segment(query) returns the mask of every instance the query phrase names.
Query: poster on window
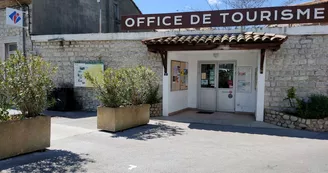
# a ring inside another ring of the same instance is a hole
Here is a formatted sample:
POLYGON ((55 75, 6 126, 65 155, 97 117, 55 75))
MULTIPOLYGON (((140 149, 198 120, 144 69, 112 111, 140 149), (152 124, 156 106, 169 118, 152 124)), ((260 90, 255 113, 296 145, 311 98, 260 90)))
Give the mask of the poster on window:
POLYGON ((99 80, 101 80, 102 76, 103 71, 104 73, 104 64, 102 63, 83 63, 77 62, 79 63, 74 63, 74 86, 77 87, 93 87, 93 86, 90 81, 86 80, 85 77, 86 72, 89 72, 91 76, 96 78, 99 80))
POLYGON ((237 92, 240 93, 251 93, 252 91, 252 67, 250 66, 245 66, 243 67, 238 67, 237 74, 237 92))

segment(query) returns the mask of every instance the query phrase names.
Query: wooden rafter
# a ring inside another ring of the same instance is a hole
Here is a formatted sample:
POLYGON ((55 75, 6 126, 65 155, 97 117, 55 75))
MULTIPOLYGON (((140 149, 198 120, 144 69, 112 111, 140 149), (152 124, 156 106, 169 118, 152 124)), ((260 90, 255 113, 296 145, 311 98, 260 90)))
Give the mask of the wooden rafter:
POLYGON ((266 49, 261 49, 260 65, 260 74, 263 74, 264 70, 264 63, 265 59, 266 49))
POLYGON ((164 69, 164 75, 167 76, 168 75, 167 70, 167 62, 168 64, 167 59, 167 51, 163 51, 161 50, 157 52, 160 54, 162 61, 162 62, 164 69))

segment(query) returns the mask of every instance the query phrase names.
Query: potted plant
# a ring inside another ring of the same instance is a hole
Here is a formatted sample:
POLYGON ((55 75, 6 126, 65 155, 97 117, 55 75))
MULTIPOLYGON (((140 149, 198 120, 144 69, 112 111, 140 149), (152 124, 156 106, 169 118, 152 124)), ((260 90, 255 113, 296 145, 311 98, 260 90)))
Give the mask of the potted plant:
POLYGON ((19 155, 36 151, 43 150, 50 146, 50 138, 51 118, 40 114, 51 104, 48 100, 47 95, 53 87, 51 77, 55 72, 56 69, 46 62, 40 57, 36 56, 28 57, 23 56, 21 53, 17 52, 14 56, 12 56, 4 62, 1 62, 0 73, 1 96, 0 97, 0 130, 0 159, 3 159, 19 155), (16 107, 21 113, 21 115, 10 116, 7 109, 12 106, 16 107))
POLYGON ((113 132, 121 131, 138 126, 148 124, 150 116, 150 105, 146 103, 149 91, 145 82, 156 78, 156 74, 149 69, 141 66, 133 68, 126 68, 116 69, 108 68, 101 77, 96 77, 92 76, 87 72, 85 76, 92 84, 94 86, 101 104, 97 109, 97 128, 103 130, 113 132))

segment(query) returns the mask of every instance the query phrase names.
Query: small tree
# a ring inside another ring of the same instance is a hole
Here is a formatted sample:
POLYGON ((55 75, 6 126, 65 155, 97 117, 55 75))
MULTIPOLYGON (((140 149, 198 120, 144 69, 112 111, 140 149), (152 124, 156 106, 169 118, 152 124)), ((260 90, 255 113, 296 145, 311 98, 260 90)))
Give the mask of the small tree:
POLYGON ((296 89, 293 87, 287 90, 287 97, 283 100, 288 100, 291 108, 295 108, 295 106, 294 101, 296 100, 297 102, 296 89))
POLYGON ((52 104, 47 97, 48 93, 53 89, 53 83, 50 77, 55 74, 56 68, 52 66, 48 63, 38 56, 25 57, 19 52, 9 58, 4 64, 4 68, 5 78, 4 80, 8 90, 8 94, 16 107, 21 111, 24 117, 33 117, 38 116, 48 107, 52 104))
POLYGON ((101 105, 107 107, 116 108, 122 106, 148 104, 147 101, 151 92, 149 88, 150 86, 148 81, 153 81, 154 85, 157 84, 157 77, 155 73, 151 70, 144 67, 140 66, 135 68, 122 68, 116 70, 109 68, 105 71, 102 78, 94 77, 89 73, 85 73, 85 78, 92 83, 96 90, 99 101, 103 104, 101 105))
POLYGON ((10 98, 8 94, 8 88, 7 83, 5 79, 5 64, 4 62, 0 62, 0 122, 9 120, 9 114, 8 109, 12 106, 10 98))

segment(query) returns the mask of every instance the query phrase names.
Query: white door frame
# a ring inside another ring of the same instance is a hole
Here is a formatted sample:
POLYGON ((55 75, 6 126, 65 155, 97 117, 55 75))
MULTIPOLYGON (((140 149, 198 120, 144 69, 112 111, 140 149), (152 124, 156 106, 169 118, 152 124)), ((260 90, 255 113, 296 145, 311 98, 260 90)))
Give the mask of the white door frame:
POLYGON ((198 61, 198 65, 197 80, 197 108, 200 109, 201 103, 200 104, 201 100, 200 94, 201 92, 201 82, 200 84, 201 78, 201 65, 204 64, 215 64, 215 88, 214 88, 216 96, 215 98, 216 103, 215 104, 215 111, 219 111, 218 108, 217 104, 218 100, 218 93, 219 87, 218 89, 219 74, 218 76, 219 70, 219 64, 223 64, 232 63, 234 64, 234 77, 233 82, 234 89, 233 87, 234 99, 234 108, 233 112, 235 112, 236 108, 236 83, 237 79, 236 81, 237 60, 225 60, 219 61, 221 60, 216 60, 214 61, 198 61))
MULTIPOLYGON (((236 112, 236 94, 237 96, 236 89, 236 80, 237 82, 236 77, 237 61, 235 60, 222 60, 224 61, 219 61, 217 62, 218 70, 219 70, 219 65, 222 64, 227 64, 231 63, 234 64, 233 82, 233 101, 234 109, 230 111, 227 112, 236 112)), ((228 110, 219 110, 217 105, 216 111, 221 111, 225 112, 228 110)), ((217 88, 217 95, 218 95, 218 91, 220 90, 218 85, 217 88)), ((217 84, 219 80, 219 76, 218 74, 217 76, 217 84)), ((217 74, 220 72, 218 71, 217 71, 217 74)), ((218 96, 216 97, 218 98, 218 96)), ((218 99, 217 100, 218 103, 218 99)))
MULTIPOLYGON (((201 65, 204 64, 214 64, 215 66, 215 87, 213 88, 211 88, 211 90, 215 90, 215 94, 216 93, 217 87, 217 68, 218 62, 216 61, 198 61, 198 65, 197 86, 197 108, 200 109, 201 103, 201 99, 200 95, 202 87, 201 89, 201 82, 200 84, 201 78, 201 65)), ((213 111, 216 111, 216 105, 213 111)), ((217 98, 215 98, 215 102, 217 102, 217 98)))

